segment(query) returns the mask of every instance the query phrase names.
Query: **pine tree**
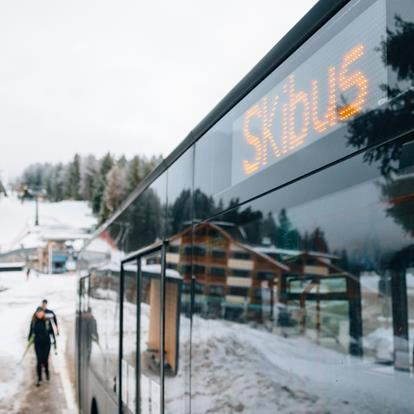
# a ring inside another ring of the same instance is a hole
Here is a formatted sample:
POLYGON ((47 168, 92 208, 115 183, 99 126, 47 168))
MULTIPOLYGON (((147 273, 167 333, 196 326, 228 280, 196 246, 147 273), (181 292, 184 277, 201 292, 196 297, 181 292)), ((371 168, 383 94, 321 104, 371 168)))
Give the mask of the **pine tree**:
POLYGON ((5 188, 3 184, 1 178, 0 181, 0 197, 2 194, 7 197, 7 193, 5 188))
POLYGON ((279 214, 278 219, 278 225, 277 230, 276 243, 277 247, 281 248, 290 249, 298 249, 300 244, 300 235, 298 231, 294 228, 287 214, 285 209, 282 209, 279 214))
POLYGON ((50 189, 51 194, 48 198, 52 201, 59 201, 63 200, 64 196, 64 187, 65 173, 65 169, 62 163, 58 163, 54 168, 52 173, 50 189))
POLYGON ((141 181, 142 179, 141 170, 142 166, 141 164, 141 160, 139 156, 134 156, 131 160, 128 165, 128 172, 127 177, 128 193, 132 193, 141 181))
POLYGON ((272 214, 272 212, 269 212, 267 217, 263 220, 263 228, 262 232, 263 238, 267 238, 271 243, 272 244, 276 243, 277 237, 277 227, 276 223, 272 214))
POLYGON ((142 172, 141 174, 143 178, 144 178, 154 170, 162 161, 162 156, 153 156, 149 159, 145 159, 145 157, 142 161, 142 172))
POLYGON ((106 184, 104 192, 102 208, 101 213, 101 217, 102 221, 106 220, 109 216, 114 213, 116 209, 120 206, 125 199, 127 194, 127 183, 126 176, 127 178, 126 168, 120 166, 116 163, 106 175, 106 184))
POLYGON ((96 175, 98 171, 98 163, 96 159, 93 155, 90 155, 82 159, 81 166, 81 175, 80 192, 82 199, 92 202, 93 197, 94 185, 94 180, 96 175))
POLYGON ((128 163, 127 159, 126 159, 125 155, 121 155, 121 156, 117 161, 117 165, 121 167, 126 167, 128 163))
POLYGON ((100 220, 104 221, 108 214, 106 211, 106 207, 103 198, 105 190, 106 182, 106 178, 108 173, 114 165, 114 161, 110 153, 107 153, 103 158, 100 163, 99 170, 95 176, 93 185, 92 206, 93 211, 95 214, 100 216, 100 220))
POLYGON ((171 234, 175 234, 181 230, 182 230, 183 223, 187 222, 191 220, 191 209, 192 205, 191 194, 191 190, 187 189, 182 191, 168 210, 170 230, 171 234))
POLYGON ((79 154, 75 154, 73 161, 68 165, 67 170, 67 176, 65 188, 65 197, 76 200, 80 200, 80 190, 79 186, 80 182, 80 158, 79 154))
POLYGON ((323 231, 318 227, 311 233, 310 238, 310 242, 311 250, 318 252, 328 253, 329 251, 328 245, 323 231))

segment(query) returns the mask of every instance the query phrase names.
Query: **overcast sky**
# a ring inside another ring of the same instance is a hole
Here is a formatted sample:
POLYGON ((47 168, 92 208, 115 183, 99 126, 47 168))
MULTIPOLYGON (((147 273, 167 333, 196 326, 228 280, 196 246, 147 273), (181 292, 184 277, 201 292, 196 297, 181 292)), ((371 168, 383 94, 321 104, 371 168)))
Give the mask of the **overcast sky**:
POLYGON ((167 155, 215 105, 312 6, 317 0, 166 0, 160 1, 118 0, 1 0, 0 5, 0 134, 1 138, 0 171, 4 179, 16 176, 28 163, 49 161, 67 161, 77 152, 82 154, 93 153, 98 156, 108 151, 130 155, 138 153, 167 155))

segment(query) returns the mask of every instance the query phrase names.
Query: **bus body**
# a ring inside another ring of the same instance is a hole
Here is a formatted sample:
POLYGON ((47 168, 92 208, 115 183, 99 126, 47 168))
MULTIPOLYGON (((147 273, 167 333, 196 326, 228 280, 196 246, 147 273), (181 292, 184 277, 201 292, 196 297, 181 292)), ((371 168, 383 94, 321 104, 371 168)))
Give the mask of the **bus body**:
POLYGON ((79 304, 77 314, 77 380, 79 408, 82 414, 135 413, 161 414, 334 412, 341 413, 410 413, 414 412, 413 373, 414 302, 414 57, 414 5, 412 0, 321 0, 226 97, 155 171, 146 178, 110 221, 101 227, 80 255, 79 304))

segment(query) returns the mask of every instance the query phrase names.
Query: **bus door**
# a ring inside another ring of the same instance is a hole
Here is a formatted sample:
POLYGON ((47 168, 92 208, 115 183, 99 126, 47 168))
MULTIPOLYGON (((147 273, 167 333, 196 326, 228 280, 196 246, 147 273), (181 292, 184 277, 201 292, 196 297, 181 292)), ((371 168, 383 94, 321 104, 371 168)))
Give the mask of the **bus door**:
POLYGON ((163 318, 165 259, 166 243, 157 243, 141 250, 129 256, 121 263, 121 309, 120 316, 121 320, 120 351, 120 382, 118 391, 120 413, 163 414, 163 385, 164 355, 161 351, 164 347, 164 322, 163 318))

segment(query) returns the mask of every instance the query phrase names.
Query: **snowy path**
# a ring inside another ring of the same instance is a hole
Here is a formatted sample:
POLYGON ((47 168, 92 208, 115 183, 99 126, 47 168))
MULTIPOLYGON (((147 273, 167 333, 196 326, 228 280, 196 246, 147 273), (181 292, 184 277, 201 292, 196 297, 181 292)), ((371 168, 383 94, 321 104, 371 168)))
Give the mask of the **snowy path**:
POLYGON ((10 273, 0 273, 0 326, 1 330, 0 353, 0 412, 27 414, 47 413, 54 414, 69 414, 76 413, 76 407, 68 360, 65 354, 68 343, 73 340, 73 321, 75 313, 76 285, 76 277, 72 275, 31 277, 27 282, 25 276, 21 271, 10 273), (35 308, 43 298, 48 298, 51 309, 56 312, 60 326, 61 334, 58 338, 58 355, 51 351, 51 381, 38 388, 34 388, 34 353, 32 348, 21 365, 19 361, 24 351, 31 317, 35 308))

